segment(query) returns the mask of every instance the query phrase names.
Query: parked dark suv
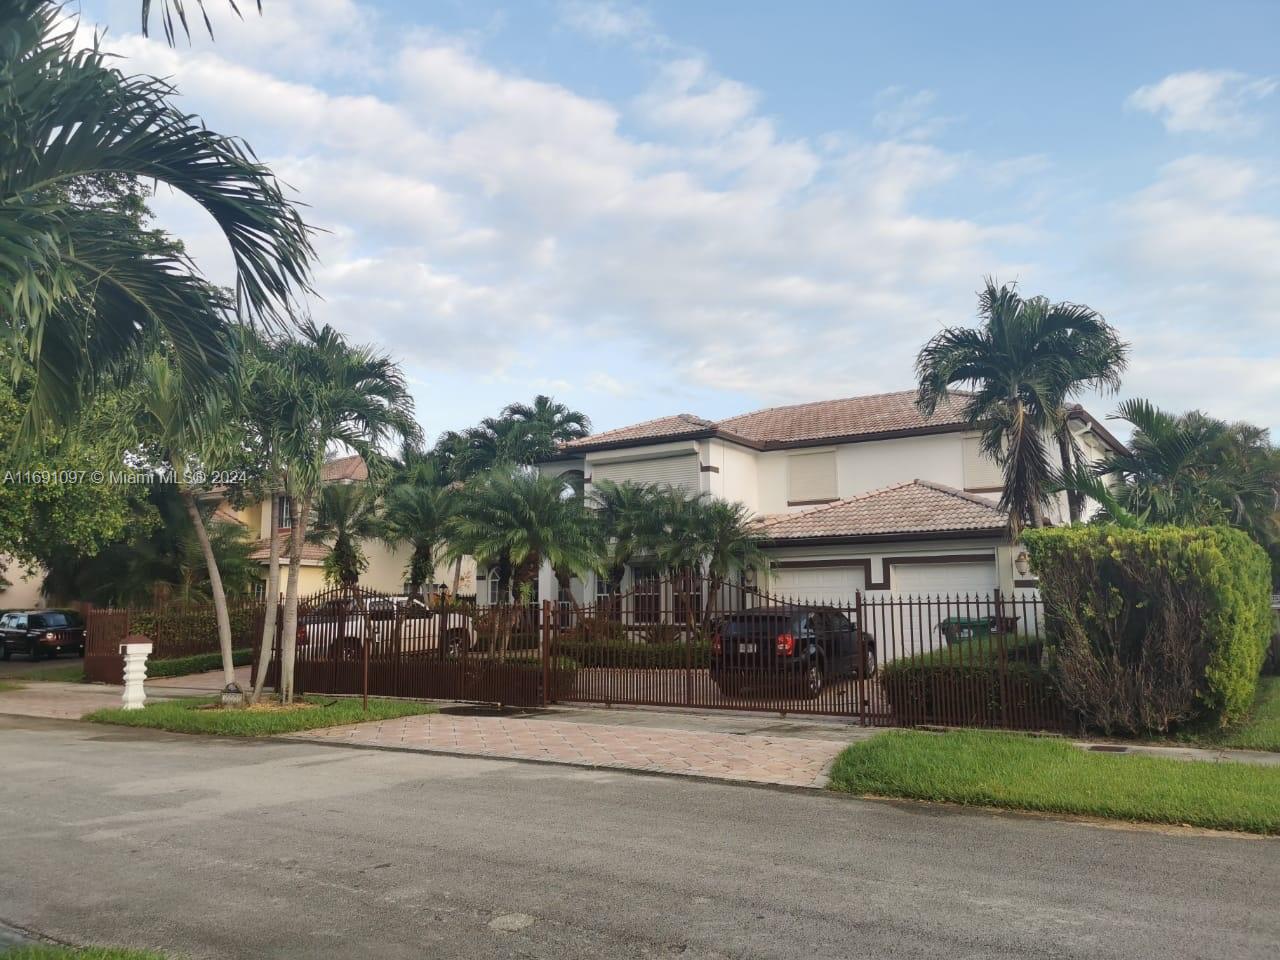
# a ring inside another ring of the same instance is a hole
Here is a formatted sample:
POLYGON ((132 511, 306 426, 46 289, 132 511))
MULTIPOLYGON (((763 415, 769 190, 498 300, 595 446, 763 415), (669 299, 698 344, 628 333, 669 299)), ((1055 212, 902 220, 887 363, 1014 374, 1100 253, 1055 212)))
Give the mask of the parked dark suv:
POLYGON ((876 671, 876 640, 868 633, 859 634, 856 627, 843 612, 827 606, 762 607, 721 617, 712 639, 710 674, 723 694, 735 697, 747 689, 780 688, 808 697, 816 697, 829 682, 846 678, 871 677, 876 671))
POLYGON ((85 632, 83 619, 76 611, 50 610, 8 611, 0 617, 0 657, 7 661, 14 652, 22 653, 33 659, 54 656, 63 651, 72 651, 84 656, 85 632))

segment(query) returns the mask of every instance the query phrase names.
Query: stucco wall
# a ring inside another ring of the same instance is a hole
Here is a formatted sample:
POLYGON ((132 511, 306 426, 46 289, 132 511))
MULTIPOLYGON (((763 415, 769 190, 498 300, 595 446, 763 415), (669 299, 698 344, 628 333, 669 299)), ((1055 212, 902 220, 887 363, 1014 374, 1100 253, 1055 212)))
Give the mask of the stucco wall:
POLYGON ((44 575, 43 571, 38 571, 30 576, 26 576, 24 568, 5 557, 0 557, 0 562, 4 567, 4 577, 11 582, 9 586, 0 591, 0 609, 36 609, 46 606, 40 590, 40 585, 44 575))

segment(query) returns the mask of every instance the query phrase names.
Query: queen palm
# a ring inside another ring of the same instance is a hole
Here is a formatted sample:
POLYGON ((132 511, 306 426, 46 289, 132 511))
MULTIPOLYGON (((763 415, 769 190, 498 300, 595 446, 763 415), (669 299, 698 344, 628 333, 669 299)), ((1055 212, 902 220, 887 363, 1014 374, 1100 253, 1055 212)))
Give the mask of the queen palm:
POLYGON ((1042 527, 1055 474, 1074 469, 1067 430, 1065 401, 1084 388, 1115 389, 1128 350, 1101 316, 1086 306, 1067 303, 1052 304, 1044 297, 1021 298, 1013 285, 998 286, 989 277, 979 297, 979 316, 983 322, 978 328, 951 327, 942 331, 925 345, 915 363, 919 382, 917 404, 929 416, 957 385, 972 389, 963 395, 962 407, 967 421, 982 432, 982 451, 1002 465, 1004 481, 1000 504, 1009 514, 1011 535, 1015 537, 1026 522, 1042 527), (1043 442, 1047 433, 1060 437, 1061 468, 1056 471, 1043 442))
POLYGON ((47 0, 10 0, 0 12, 0 242, 10 254, 0 258, 0 324, 32 371, 34 389, 24 417, 24 436, 31 438, 40 424, 72 418, 96 383, 128 366, 148 337, 168 342, 185 384, 195 391, 215 383, 229 368, 224 331, 228 319, 221 300, 177 246, 155 243, 128 213, 78 201, 75 188, 98 176, 160 182, 194 200, 208 213, 228 244, 236 270, 236 312, 243 318, 273 321, 287 315, 293 295, 307 290, 312 249, 306 226, 272 175, 241 142, 215 133, 173 105, 174 87, 151 76, 128 76, 108 65, 104 51, 77 46, 74 19, 63 20, 65 5, 47 0))

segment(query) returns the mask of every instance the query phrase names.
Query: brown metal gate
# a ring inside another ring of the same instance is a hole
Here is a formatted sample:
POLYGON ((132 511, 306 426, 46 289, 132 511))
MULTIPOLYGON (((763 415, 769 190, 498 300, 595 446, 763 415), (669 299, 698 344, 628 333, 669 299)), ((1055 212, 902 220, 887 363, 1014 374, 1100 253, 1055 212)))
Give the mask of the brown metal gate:
POLYGON ((549 657, 561 666, 560 699, 585 703, 738 710, 847 717, 865 724, 976 726, 1024 729, 1064 729, 1072 725, 1051 681, 1040 600, 1030 596, 1003 599, 999 593, 925 597, 856 594, 852 601, 825 603, 768 595, 748 587, 686 577, 645 580, 631 590, 600 597, 594 605, 560 603, 551 616, 549 657))

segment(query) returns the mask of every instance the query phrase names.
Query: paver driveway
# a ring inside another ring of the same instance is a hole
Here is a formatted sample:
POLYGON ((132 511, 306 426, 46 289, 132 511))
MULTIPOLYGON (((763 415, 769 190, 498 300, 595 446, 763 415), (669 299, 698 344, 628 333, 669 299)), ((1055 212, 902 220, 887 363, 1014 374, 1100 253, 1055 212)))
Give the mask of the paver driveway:
POLYGON ((436 714, 328 728, 290 735, 290 739, 378 747, 639 770, 791 786, 820 787, 826 783, 826 769, 845 744, 837 741, 795 738, 740 735, 701 731, 523 719, 516 717, 483 717, 436 714))

